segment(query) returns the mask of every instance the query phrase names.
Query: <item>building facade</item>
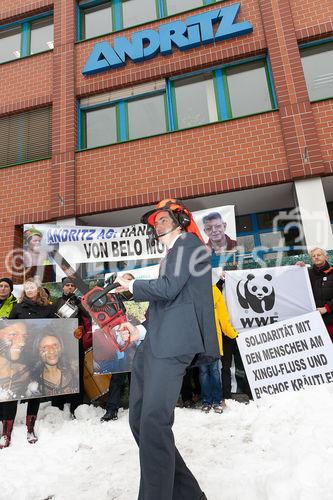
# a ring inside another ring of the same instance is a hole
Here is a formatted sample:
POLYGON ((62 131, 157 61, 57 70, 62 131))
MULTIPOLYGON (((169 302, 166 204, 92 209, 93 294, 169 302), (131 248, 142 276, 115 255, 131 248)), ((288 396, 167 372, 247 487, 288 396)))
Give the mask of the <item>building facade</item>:
POLYGON ((238 238, 245 253, 251 253, 255 247, 265 247, 264 256, 275 256, 278 239, 285 234, 285 252, 296 250, 297 245, 333 247, 331 224, 333 193, 333 0, 245 0, 239 1, 189 0, 2 0, 0 7, 0 167, 2 244, 0 251, 1 274, 7 273, 15 258, 15 248, 22 248, 22 224, 69 220, 73 223, 110 226, 136 223, 143 206, 151 205, 163 198, 175 197, 187 200, 189 208, 198 209, 234 203, 236 209, 238 238), (294 219, 298 220, 303 234, 285 228, 294 219))

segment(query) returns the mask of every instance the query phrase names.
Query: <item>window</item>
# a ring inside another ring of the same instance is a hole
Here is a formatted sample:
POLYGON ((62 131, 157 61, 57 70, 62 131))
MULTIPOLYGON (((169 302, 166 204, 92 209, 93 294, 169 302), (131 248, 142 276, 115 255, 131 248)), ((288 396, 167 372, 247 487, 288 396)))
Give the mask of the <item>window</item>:
POLYGON ((167 10, 167 15, 171 15, 188 10, 200 7, 202 7, 204 4, 203 0, 166 0, 167 10))
POLYGON ((47 18, 45 19, 37 20, 32 22, 31 25, 30 51, 30 54, 34 54, 42 52, 53 49, 53 18, 47 18))
POLYGON ((7 29, 0 31, 0 63, 16 59, 21 57, 21 27, 15 27, 7 29))
POLYGON ((116 108, 113 105, 112 107, 104 108, 92 111, 86 112, 86 147, 89 148, 110 144, 117 142, 116 108))
POLYGON ((156 5, 155 0, 122 0, 122 6, 123 28, 124 28, 151 21, 157 18, 156 5))
POLYGON ((82 99, 80 105, 83 114, 82 118, 85 125, 84 136, 82 146, 88 148, 105 145, 137 138, 159 134, 167 131, 167 119, 165 101, 165 80, 151 82, 82 99))
POLYGON ((165 132, 167 131, 164 99, 164 95, 158 95, 156 96, 148 97, 128 102, 128 129, 129 127, 128 135, 129 139, 134 139, 146 136, 151 136, 165 132))
POLYGON ((218 120, 214 86, 212 74, 205 74, 197 76, 182 79, 174 82, 175 99, 176 105, 178 128, 181 129, 213 122, 218 120))
MULTIPOLYGON (((97 36, 112 32, 113 31, 112 12, 111 3, 107 1, 107 3, 89 8, 82 9, 82 38, 87 39, 97 36)), ((81 2, 81 5, 83 5, 88 2, 81 2)))
POLYGON ((240 253, 247 254, 254 253, 266 260, 275 259, 279 254, 290 255, 300 253, 303 249, 304 242, 302 226, 296 215, 294 220, 289 214, 289 210, 275 210, 261 213, 238 216, 236 217, 237 241, 240 253))
POLYGON ((302 49, 301 52, 301 58, 307 87, 310 101, 313 101, 333 97, 333 42, 323 43, 323 44, 302 49))
POLYGON ((241 252, 247 253, 251 253, 254 249, 255 245, 254 236, 252 235, 247 235, 243 236, 237 236, 237 245, 241 252))
POLYGON ((0 29, 0 63, 6 62, 53 49, 53 17, 48 13, 37 18, 31 18, 16 22, 10 27, 0 29))
POLYGON ((78 22, 78 40, 83 40, 115 31, 119 31, 126 28, 146 23, 182 12, 212 4, 218 0, 78 0, 78 7, 79 11, 78 22))
MULTIPOLYGON (((235 90, 233 75, 243 75, 245 80, 244 87, 250 84, 248 75, 258 70, 265 79, 261 87, 268 92, 264 112, 273 109, 270 96, 273 92, 265 62, 265 58, 251 62, 232 66, 230 74, 228 66, 198 74, 146 83, 80 99, 79 138, 79 149, 99 146, 193 127, 234 118, 232 111, 237 107, 242 110, 241 116, 247 113, 259 112, 263 111, 262 98, 254 98, 249 107, 240 93, 238 103, 235 91, 232 95, 232 107, 229 103, 229 94, 230 88, 235 90)), ((237 78, 237 89, 241 88, 240 82, 237 78)), ((244 219, 244 224, 252 222, 244 219)))
POLYGON ((51 108, 46 107, 0 118, 0 166, 4 166, 49 157, 51 156, 51 108))
POLYGON ((236 117, 248 115, 272 109, 272 104, 267 79, 265 61, 258 61, 225 68, 226 73, 229 97, 232 117, 236 117))

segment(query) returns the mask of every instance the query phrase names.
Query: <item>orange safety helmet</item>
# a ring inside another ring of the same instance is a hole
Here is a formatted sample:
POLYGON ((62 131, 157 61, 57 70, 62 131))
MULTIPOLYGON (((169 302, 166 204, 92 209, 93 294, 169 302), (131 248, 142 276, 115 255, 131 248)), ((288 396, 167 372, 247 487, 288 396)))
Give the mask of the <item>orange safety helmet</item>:
POLYGON ((155 231, 155 219, 158 213, 165 211, 169 213, 172 218, 181 229, 192 233, 199 238, 202 243, 205 244, 199 229, 196 224, 191 213, 180 200, 169 198, 171 199, 165 199, 161 201, 156 205, 155 209, 151 210, 144 214, 141 218, 141 222, 148 225, 150 229, 150 236, 157 240, 157 235, 155 231))

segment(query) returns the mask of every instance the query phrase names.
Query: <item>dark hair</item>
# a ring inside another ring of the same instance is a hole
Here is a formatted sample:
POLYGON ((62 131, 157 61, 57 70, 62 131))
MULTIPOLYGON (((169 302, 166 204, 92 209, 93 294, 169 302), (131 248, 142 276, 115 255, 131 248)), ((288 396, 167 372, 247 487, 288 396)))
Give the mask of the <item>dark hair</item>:
POLYGON ((62 371, 63 370, 71 370, 70 364, 65 353, 63 340, 51 327, 37 335, 33 343, 33 352, 35 359, 35 365, 33 371, 36 373, 40 374, 44 367, 44 362, 40 359, 39 348, 40 344, 43 339, 44 338, 49 336, 54 337, 57 339, 60 345, 61 349, 59 356, 58 364, 58 368, 62 371))
POLYGON ((207 221, 209 221, 219 218, 217 219, 221 219, 222 222, 224 222, 220 213, 216 212, 212 212, 203 217, 202 221, 204 225, 207 221))

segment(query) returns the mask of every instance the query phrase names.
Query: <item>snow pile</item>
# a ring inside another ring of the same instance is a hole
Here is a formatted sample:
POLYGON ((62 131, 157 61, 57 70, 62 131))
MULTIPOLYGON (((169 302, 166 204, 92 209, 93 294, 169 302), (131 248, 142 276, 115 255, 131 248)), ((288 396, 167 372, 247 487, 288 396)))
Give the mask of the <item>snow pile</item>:
MULTIPOLYGON (((258 406, 252 402, 248 405, 230 401, 228 407, 222 415, 212 413, 206 414, 194 409, 177 409, 174 430, 177 445, 189 466, 199 481, 209 500, 309 500, 332 500, 333 493, 333 386, 327 385, 296 393, 285 393, 268 398, 258 406)), ((76 410, 76 420, 71 420, 68 411, 63 412, 44 403, 40 410, 37 428, 39 439, 37 445, 29 445, 26 441, 24 421, 25 417, 25 404, 20 406, 11 446, 0 451, 0 463, 1 477, 0 500, 44 500, 48 499, 65 500, 136 500, 139 478, 138 452, 128 426, 128 411, 120 411, 118 421, 100 423, 103 409, 85 405, 76 410)))

